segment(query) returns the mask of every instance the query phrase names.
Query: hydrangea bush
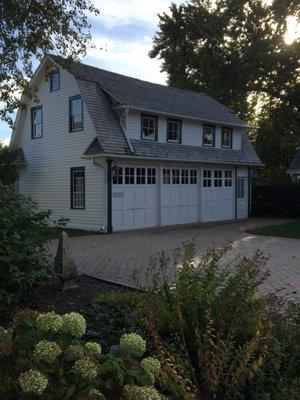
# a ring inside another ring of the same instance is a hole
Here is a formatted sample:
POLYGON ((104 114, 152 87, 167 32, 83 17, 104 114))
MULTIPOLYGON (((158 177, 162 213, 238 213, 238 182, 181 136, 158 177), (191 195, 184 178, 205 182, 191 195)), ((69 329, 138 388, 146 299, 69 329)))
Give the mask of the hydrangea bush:
POLYGON ((89 341, 85 342, 86 322, 83 316, 75 312, 68 313, 62 316, 52 312, 40 314, 29 309, 18 314, 8 328, 0 327, 0 398, 10 400, 18 398, 63 399, 103 400, 107 399, 138 400, 159 400, 163 398, 154 387, 155 377, 159 371, 160 365, 159 361, 152 357, 140 358, 146 353, 146 342, 142 337, 134 333, 124 334, 120 339, 119 345, 114 346, 109 353, 103 355, 100 343, 89 341))

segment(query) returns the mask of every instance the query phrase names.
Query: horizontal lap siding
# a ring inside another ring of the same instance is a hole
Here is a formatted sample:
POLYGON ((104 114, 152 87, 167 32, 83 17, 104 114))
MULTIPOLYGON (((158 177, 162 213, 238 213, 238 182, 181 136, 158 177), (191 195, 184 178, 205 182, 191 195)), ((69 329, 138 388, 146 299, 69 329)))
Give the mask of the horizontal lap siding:
POLYGON ((22 173, 19 180, 19 192, 32 196, 42 209, 53 209, 53 219, 65 217, 70 219, 69 227, 99 230, 104 223, 104 199, 105 175, 103 169, 94 165, 91 160, 86 160, 79 158, 96 134, 84 104, 84 131, 69 133, 69 97, 80 94, 80 91, 74 77, 62 69, 60 79, 61 81, 60 90, 49 93, 49 83, 43 78, 39 86, 39 102, 43 107, 43 138, 31 140, 31 125, 30 108, 37 104, 32 104, 28 108, 24 124, 22 137, 20 145, 23 149, 28 166, 22 173), (84 210, 70 210, 70 167, 85 166, 85 198, 86 202, 84 210))
MULTIPOLYGON (((182 123, 182 144, 190 146, 202 146, 202 140, 203 124, 201 121, 183 120, 182 123)), ((141 139, 141 113, 134 111, 129 111, 127 116, 126 125, 127 135, 129 139, 134 139, 138 140, 141 139)), ((167 117, 160 115, 158 121, 158 141, 164 143, 166 142, 166 127, 167 117)), ((241 150, 241 128, 233 128, 232 148, 236 150, 241 150)), ((221 126, 216 124, 216 129, 215 144, 216 148, 221 148, 221 126)))

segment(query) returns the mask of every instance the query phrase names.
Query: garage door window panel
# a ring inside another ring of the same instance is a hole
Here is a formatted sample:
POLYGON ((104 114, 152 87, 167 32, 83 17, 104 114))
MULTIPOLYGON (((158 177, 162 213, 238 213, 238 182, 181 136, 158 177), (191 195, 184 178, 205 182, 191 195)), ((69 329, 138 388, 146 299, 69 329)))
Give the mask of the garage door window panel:
POLYGON ((181 174, 181 184, 188 184, 189 182, 189 170, 187 169, 182 169, 181 174))
POLYGON ((210 170, 203 170, 203 187, 211 187, 212 185, 212 171, 210 170))
POLYGON ((123 183, 123 167, 119 167, 115 172, 113 178, 113 184, 117 184, 122 185, 123 183))
POLYGON ((125 184, 134 184, 134 168, 128 167, 126 167, 125 170, 125 184))
POLYGON ((232 171, 230 170, 225 170, 225 174, 224 185, 226 187, 232 187, 232 171))
POLYGON ((214 187, 222 187, 222 170, 215 170, 214 173, 214 187))
POLYGON ((163 184, 171 184, 171 170, 169 169, 163 169, 163 184))
POLYGON ((144 168, 137 168, 136 171, 137 176, 136 174, 137 183, 136 181, 137 184, 142 184, 143 186, 146 182, 146 169, 144 168))
POLYGON ((192 169, 191 171, 190 169, 190 184, 192 185, 196 185, 197 183, 197 170, 192 169))
POLYGON ((154 168, 148 168, 147 173, 147 181, 148 185, 155 185, 156 183, 156 169, 154 168))
POLYGON ((172 184, 180 184, 180 170, 178 169, 172 169, 172 184))

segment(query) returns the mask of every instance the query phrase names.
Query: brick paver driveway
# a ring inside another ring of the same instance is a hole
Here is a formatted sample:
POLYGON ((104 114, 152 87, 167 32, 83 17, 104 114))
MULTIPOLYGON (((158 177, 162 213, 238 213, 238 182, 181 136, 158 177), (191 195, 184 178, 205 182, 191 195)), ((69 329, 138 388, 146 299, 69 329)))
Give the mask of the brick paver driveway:
MULTIPOLYGON (((280 221, 265 219, 250 219, 245 221, 225 223, 201 224, 190 226, 185 226, 115 233, 111 235, 100 235, 70 238, 70 249, 81 273, 110 282, 128 286, 134 286, 133 275, 135 271, 139 271, 139 279, 143 280, 151 257, 157 256, 159 252, 165 250, 167 254, 171 254, 172 250, 183 242, 192 241, 196 244, 197 256, 204 254, 209 248, 218 246, 230 242, 234 243, 232 249, 226 256, 227 261, 239 254, 250 257, 257 250, 262 250, 266 256, 271 256, 266 265, 270 272, 270 276, 264 290, 284 288, 287 297, 299 302, 300 298, 300 240, 262 236, 253 236, 245 231, 258 226, 276 223, 280 221)), ((51 254, 55 254, 57 246, 57 239, 48 243, 51 254)))

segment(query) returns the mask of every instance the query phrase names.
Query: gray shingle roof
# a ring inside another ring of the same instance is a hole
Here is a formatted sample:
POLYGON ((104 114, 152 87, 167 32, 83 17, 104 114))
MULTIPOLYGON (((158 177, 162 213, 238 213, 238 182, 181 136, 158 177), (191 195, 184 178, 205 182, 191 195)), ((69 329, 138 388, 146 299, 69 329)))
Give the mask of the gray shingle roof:
POLYGON ((148 82, 79 63, 74 63, 68 69, 76 78, 90 81, 98 83, 102 88, 108 92, 122 103, 134 108, 184 116, 222 123, 232 125, 246 126, 246 123, 240 119, 229 109, 212 98, 201 92, 181 89, 169 86, 161 85, 148 82))
MULTIPOLYGON (((245 134, 242 135, 242 150, 225 149, 209 148, 183 145, 179 144, 164 143, 141 140, 130 140, 134 151, 133 157, 144 157, 156 159, 185 161, 192 162, 215 163, 250 165, 254 166, 262 164, 251 144, 245 134)), ((102 150, 96 137, 84 153, 84 155, 92 155, 101 154, 102 150)))
POLYGON ((109 96, 94 82, 78 80, 78 84, 84 101, 94 125, 99 141, 100 146, 103 152, 107 153, 122 154, 128 154, 130 151, 125 135, 121 127, 116 113, 111 104, 109 96))
POLYGON ((291 163, 288 168, 287 172, 295 172, 300 171, 300 149, 298 149, 291 163))

